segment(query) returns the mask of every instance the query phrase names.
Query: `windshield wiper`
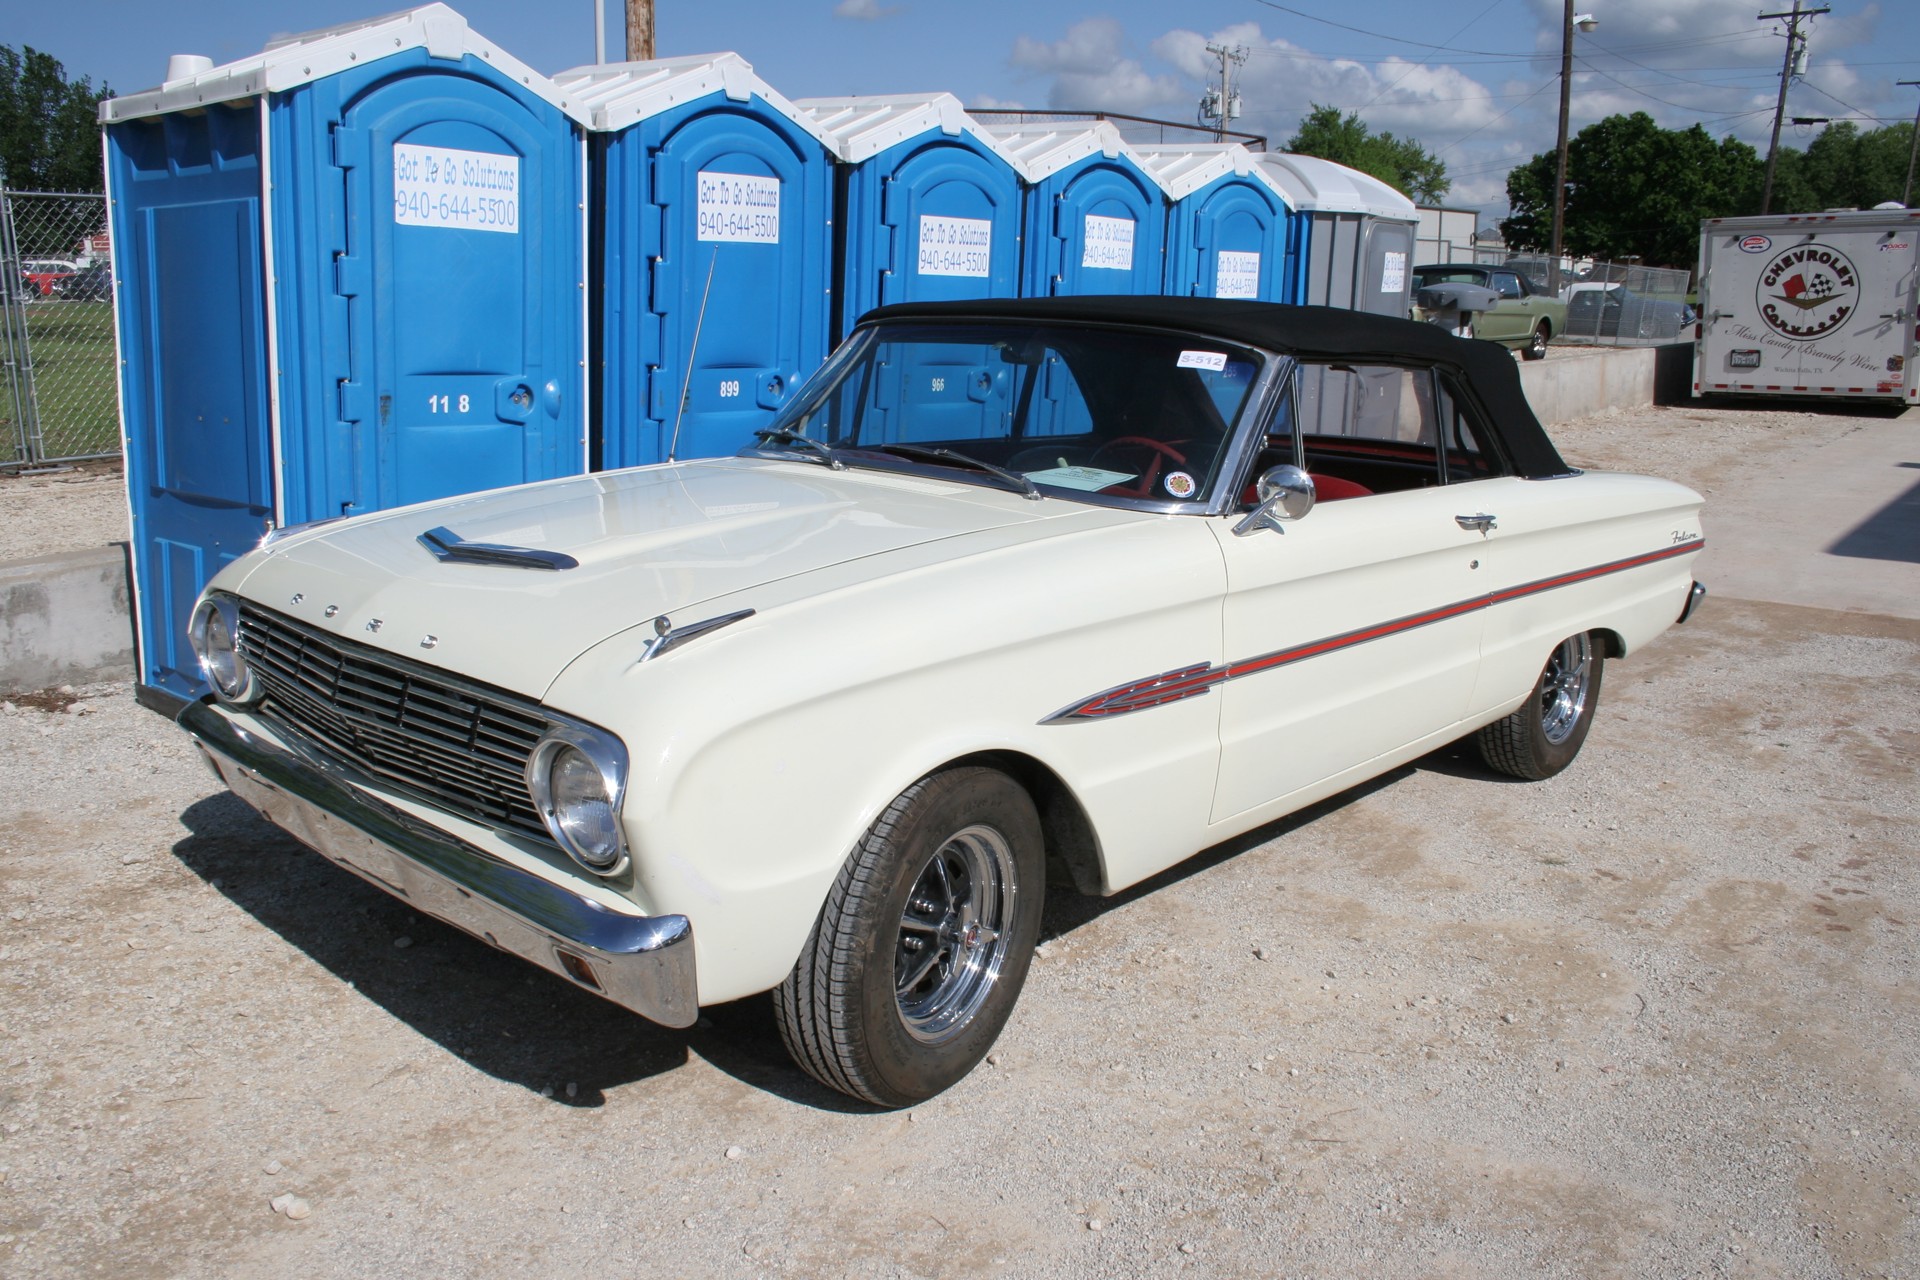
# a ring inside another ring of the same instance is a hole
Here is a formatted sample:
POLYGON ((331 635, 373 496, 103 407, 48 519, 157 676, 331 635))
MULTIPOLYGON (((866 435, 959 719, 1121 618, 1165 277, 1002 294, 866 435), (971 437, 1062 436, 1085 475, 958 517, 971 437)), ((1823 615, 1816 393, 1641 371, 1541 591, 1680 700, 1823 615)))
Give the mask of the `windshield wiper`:
POLYGON ((834 470, 844 470, 847 466, 834 449, 820 441, 790 428, 778 427, 755 431, 755 437, 763 442, 770 440, 802 446, 827 463, 834 470))
POLYGON ((1032 501, 1045 497, 1035 483, 1024 474, 948 448, 900 444, 877 444, 861 447, 875 452, 890 453, 908 457, 926 458, 945 463, 968 467, 987 473, 1006 482, 1032 501))

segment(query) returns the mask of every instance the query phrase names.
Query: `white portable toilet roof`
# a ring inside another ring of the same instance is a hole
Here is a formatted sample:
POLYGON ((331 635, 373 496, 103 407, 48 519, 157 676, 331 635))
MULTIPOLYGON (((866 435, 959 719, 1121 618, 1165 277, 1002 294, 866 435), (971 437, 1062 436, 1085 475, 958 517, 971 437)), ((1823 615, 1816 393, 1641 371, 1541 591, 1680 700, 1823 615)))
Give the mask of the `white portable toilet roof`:
POLYGON ((1179 200, 1227 175, 1250 176, 1271 190, 1291 209, 1294 205, 1293 197, 1242 143, 1183 144, 1179 143, 1132 144, 1134 151, 1143 164, 1158 180, 1171 200, 1179 200))
POLYGON ((1303 212, 1356 213, 1418 224, 1418 210, 1410 199, 1384 182, 1341 164, 1316 157, 1268 151, 1254 156, 1257 163, 1269 172, 1276 185, 1288 195, 1295 208, 1303 212))
POLYGON ((858 165, 891 146, 937 131, 952 138, 966 133, 1013 168, 1023 181, 1030 181, 1025 163, 999 140, 989 129, 967 113, 958 98, 945 92, 932 95, 872 95, 799 99, 792 104, 835 140, 842 160, 858 165))
POLYGON ((97 117, 104 124, 157 115, 291 89, 406 50, 424 47, 432 58, 456 62, 470 54, 586 126, 586 112, 570 101, 554 82, 470 30, 465 17, 443 3, 431 3, 408 11, 307 32, 270 43, 263 52, 161 84, 156 88, 103 100, 97 117))
POLYGON ((1141 161, 1140 156, 1111 122, 1104 120, 1087 121, 990 124, 982 127, 1024 165, 1030 183, 1038 183, 1076 162, 1096 153, 1110 159, 1126 156, 1158 185, 1159 181, 1141 161))
POLYGON ((590 114, 590 127, 598 131, 617 131, 674 108, 717 93, 740 103, 759 96, 769 108, 793 121, 835 156, 840 155, 836 141, 755 73, 750 63, 736 53, 725 52, 642 61, 581 66, 555 75, 555 82, 569 97, 583 105, 590 114))

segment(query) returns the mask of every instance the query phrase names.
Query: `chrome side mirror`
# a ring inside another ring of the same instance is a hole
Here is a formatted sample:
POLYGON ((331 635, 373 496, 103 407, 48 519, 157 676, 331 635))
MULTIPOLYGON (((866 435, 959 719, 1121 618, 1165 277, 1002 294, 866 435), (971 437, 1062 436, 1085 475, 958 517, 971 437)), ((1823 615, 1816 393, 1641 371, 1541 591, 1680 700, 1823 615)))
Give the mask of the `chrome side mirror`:
POLYGON ((1255 486, 1259 504, 1232 529, 1236 536, 1248 536, 1263 529, 1284 532, 1284 523, 1301 519, 1313 509, 1317 499, 1314 481, 1303 469, 1290 464, 1272 467, 1259 477, 1255 486))

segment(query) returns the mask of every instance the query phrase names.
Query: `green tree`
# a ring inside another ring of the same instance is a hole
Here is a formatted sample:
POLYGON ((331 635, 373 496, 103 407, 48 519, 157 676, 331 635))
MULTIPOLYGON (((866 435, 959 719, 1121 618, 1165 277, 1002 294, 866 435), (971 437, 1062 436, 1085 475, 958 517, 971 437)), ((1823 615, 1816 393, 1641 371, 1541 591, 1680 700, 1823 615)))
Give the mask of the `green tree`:
POLYGON ((1778 212, 1815 212, 1837 208, 1869 209, 1880 203, 1900 200, 1903 190, 1913 126, 1906 122, 1862 132, 1850 121, 1828 124, 1803 152, 1784 148, 1780 154, 1772 208, 1778 212))
MULTIPOLYGON (((1608 117, 1581 130, 1569 144, 1563 244, 1569 254, 1614 259, 1637 257, 1649 265, 1692 266, 1696 257, 1701 219, 1756 211, 1765 168, 1752 146, 1731 139, 1715 140, 1698 124, 1683 130, 1662 130, 1646 112, 1608 117)), ((1512 214, 1500 226, 1509 246, 1541 250, 1550 248, 1555 154, 1546 151, 1510 172, 1507 185, 1512 214)))
POLYGON ((86 77, 69 82, 62 64, 52 56, 25 46, 21 49, 0 45, 0 185, 16 190, 97 192, 104 188, 97 116, 98 103, 111 93, 105 86, 96 91, 86 77))
POLYGON ((1434 204, 1452 187, 1443 162, 1415 141, 1398 138, 1390 132, 1372 133, 1355 112, 1343 117, 1336 107, 1315 104, 1286 145, 1286 151, 1332 160, 1380 179, 1422 204, 1434 204))

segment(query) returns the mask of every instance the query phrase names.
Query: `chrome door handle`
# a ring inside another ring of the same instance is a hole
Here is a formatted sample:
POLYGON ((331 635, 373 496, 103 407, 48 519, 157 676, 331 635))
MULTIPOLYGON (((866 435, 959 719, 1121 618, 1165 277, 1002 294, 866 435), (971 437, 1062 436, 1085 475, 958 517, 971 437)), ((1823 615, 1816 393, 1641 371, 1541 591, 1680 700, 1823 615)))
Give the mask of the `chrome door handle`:
POLYGON ((1470 515, 1456 515, 1455 519, 1457 524, 1464 530, 1477 531, 1484 533, 1496 528, 1496 517, 1490 514, 1481 513, 1470 515))

